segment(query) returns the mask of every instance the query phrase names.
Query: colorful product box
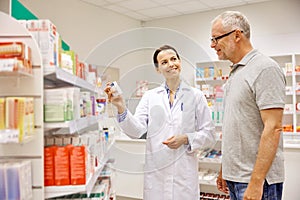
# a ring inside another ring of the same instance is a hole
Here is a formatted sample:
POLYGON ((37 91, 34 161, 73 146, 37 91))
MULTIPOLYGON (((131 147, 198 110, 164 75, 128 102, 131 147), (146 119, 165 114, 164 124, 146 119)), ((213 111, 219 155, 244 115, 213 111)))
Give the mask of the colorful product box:
POLYGON ((70 54, 65 53, 65 51, 61 51, 60 56, 61 59, 60 64, 60 68, 61 68, 66 71, 70 73, 71 74, 73 74, 73 62, 72 58, 70 54))
POLYGON ((5 128, 5 100, 4 98, 0 98, 0 130, 6 129, 5 128))
POLYGON ((10 200, 14 199, 23 200, 31 199, 33 195, 32 192, 32 185, 31 166, 31 162, 27 160, 25 161, 26 160, 22 161, 11 161, 5 162, 0 164, 0 183, 1 181, 0 188, 0 199, 7 200, 5 199, 10 200))
POLYGON ((3 165, 1 163, 0 166, 0 199, 6 200, 7 199, 6 184, 5 173, 5 169, 3 165))
POLYGON ((26 98, 16 97, 7 97, 6 100, 6 129, 17 130, 18 130, 18 138, 19 142, 22 142, 24 137, 28 135, 28 131, 27 126, 28 128, 28 121, 24 120, 26 119, 26 108, 25 104, 26 98))
POLYGON ((36 40, 37 44, 39 44, 39 21, 37 20, 27 20, 27 22, 26 26, 28 30, 31 34, 34 39, 36 40))
POLYGON ((47 186, 51 186, 55 185, 55 180, 54 182, 55 177, 54 172, 54 154, 55 148, 54 146, 44 147, 44 185, 47 186))
POLYGON ((27 22, 27 26, 26 26, 28 30, 36 41, 40 49, 42 56, 42 61, 44 66, 44 70, 47 74, 47 72, 51 72, 55 69, 54 67, 59 65, 59 48, 61 47, 60 43, 61 41, 58 32, 56 31, 56 27, 50 20, 44 19, 40 19, 38 20, 28 20, 27 22))
MULTIPOLYGON (((78 57, 76 53, 72 50, 68 50, 64 51, 61 51, 62 56, 64 54, 69 56, 71 60, 67 61, 70 62, 71 62, 72 66, 73 67, 69 67, 68 65, 68 70, 66 70, 72 73, 70 74, 76 75, 76 68, 78 64, 77 65, 78 61, 78 57)), ((61 63, 60 65, 61 67, 63 63, 61 63)))
MULTIPOLYGON (((44 92, 45 97, 44 100, 44 121, 47 122, 61 122, 66 120, 66 115, 68 105, 67 104, 67 91, 62 89, 48 89, 44 90, 44 92)), ((71 105, 68 106, 71 107, 71 105)))
POLYGON ((50 69, 56 66, 58 66, 58 51, 59 43, 58 45, 59 40, 59 36, 56 30, 56 26, 49 20, 45 19, 40 19, 42 20, 38 20, 39 34, 39 45, 41 52, 43 60, 43 63, 45 70, 50 69))
POLYGON ((84 146, 74 146, 72 145, 69 150, 70 154, 70 181, 72 185, 84 185, 86 182, 86 167, 85 169, 86 163, 86 151, 84 146))
POLYGON ((19 71, 23 72, 32 73, 31 48, 27 45, 21 42, 0 42, 0 71, 19 71))
POLYGON ((28 46, 21 42, 0 42, 0 58, 13 58, 17 57, 20 58, 29 59, 30 54, 31 55, 29 51, 30 51, 28 46))
POLYGON ((56 146, 54 149, 54 173, 55 177, 54 179, 55 185, 69 185, 70 183, 70 169, 69 171, 70 165, 69 154, 69 150, 67 146, 61 147, 63 146, 56 146))

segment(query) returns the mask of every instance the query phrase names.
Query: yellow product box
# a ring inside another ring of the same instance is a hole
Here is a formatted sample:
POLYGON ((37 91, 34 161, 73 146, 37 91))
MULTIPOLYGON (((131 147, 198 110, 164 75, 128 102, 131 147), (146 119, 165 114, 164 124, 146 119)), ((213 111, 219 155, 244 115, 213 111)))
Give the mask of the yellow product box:
POLYGON ((6 129, 5 128, 5 100, 4 98, 0 98, 0 130, 6 129))
POLYGON ((25 120, 26 116, 25 105, 25 98, 19 97, 7 97, 6 100, 6 129, 17 130, 18 130, 19 135, 18 136, 19 142, 22 142, 24 137, 24 136, 28 134, 27 129, 27 125, 25 120))
POLYGON ((72 69, 71 68, 70 66, 70 71, 72 70, 72 74, 75 75, 76 75, 76 68, 78 64, 77 65, 78 59, 78 58, 76 54, 73 50, 68 50, 60 52, 63 54, 69 55, 71 59, 72 63, 72 69))
POLYGON ((66 71, 70 73, 71 74, 73 74, 73 62, 72 57, 71 55, 66 53, 63 51, 61 51, 60 54, 60 68, 61 68, 66 71))
POLYGON ((29 97, 31 98, 26 98, 25 101, 25 118, 26 130, 27 128, 26 132, 29 134, 33 133, 34 131, 35 126, 34 123, 35 123, 34 120, 34 98, 33 98, 29 97))

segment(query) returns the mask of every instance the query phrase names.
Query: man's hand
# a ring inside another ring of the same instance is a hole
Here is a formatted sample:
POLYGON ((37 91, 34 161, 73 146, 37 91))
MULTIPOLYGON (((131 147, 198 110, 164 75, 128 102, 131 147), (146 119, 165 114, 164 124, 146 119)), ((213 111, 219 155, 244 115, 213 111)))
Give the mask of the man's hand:
POLYGON ((229 194, 229 190, 226 182, 222 177, 222 168, 221 168, 218 176, 216 181, 218 190, 226 194, 229 194))
POLYGON ((247 188, 244 194, 243 200, 261 200, 263 192, 263 185, 255 185, 250 183, 247 188))

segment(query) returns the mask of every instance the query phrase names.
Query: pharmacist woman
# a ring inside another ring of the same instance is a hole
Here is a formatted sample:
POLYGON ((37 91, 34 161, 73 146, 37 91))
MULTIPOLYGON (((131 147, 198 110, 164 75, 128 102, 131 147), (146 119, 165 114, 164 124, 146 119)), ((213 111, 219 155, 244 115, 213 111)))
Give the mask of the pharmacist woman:
POLYGON ((181 60, 176 50, 172 46, 164 45, 154 52, 153 59, 156 71, 165 77, 165 81, 158 87, 145 92, 138 105, 134 115, 126 108, 122 95, 114 94, 114 90, 109 82, 105 89, 109 100, 117 108, 118 112, 117 118, 120 126, 123 132, 132 138, 140 138, 143 134, 147 132, 144 177, 144 200, 199 200, 198 167, 197 150, 214 147, 215 141, 213 125, 211 118, 211 112, 207 104, 206 99, 201 91, 188 85, 180 79, 181 65, 181 60))

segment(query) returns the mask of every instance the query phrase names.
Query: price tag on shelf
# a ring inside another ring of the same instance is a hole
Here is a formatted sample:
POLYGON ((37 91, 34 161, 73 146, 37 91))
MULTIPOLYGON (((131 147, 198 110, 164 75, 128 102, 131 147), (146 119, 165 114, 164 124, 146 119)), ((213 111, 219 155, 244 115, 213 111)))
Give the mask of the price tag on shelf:
POLYGON ((18 66, 16 62, 18 61, 14 59, 0 59, 0 71, 3 72, 12 72, 14 69, 14 67, 18 66))

